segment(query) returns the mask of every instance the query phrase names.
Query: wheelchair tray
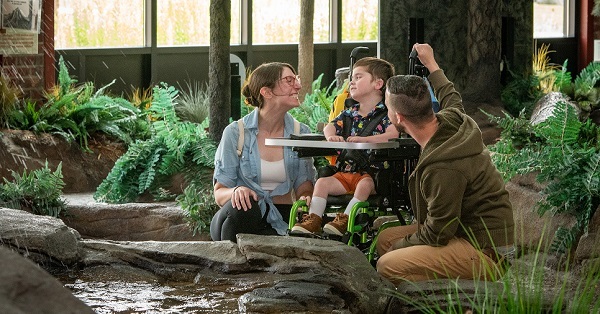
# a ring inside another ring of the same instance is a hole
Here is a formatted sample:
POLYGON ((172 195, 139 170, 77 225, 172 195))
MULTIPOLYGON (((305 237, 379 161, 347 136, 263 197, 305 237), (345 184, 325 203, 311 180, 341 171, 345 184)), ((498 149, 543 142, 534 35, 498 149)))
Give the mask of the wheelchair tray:
POLYGON ((396 141, 392 141, 380 143, 365 143, 343 142, 330 142, 322 140, 293 139, 289 138, 267 138, 265 141, 265 145, 272 146, 285 146, 298 147, 315 148, 338 149, 382 149, 397 148, 401 145, 396 141))

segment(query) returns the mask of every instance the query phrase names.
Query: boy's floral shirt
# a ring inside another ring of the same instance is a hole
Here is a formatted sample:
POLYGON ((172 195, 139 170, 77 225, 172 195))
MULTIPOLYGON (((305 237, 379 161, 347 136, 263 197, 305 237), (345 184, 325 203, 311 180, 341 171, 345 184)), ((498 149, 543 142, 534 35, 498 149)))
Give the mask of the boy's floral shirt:
MULTIPOLYGON (((336 135, 342 135, 344 120, 345 115, 351 117, 352 125, 350 129, 350 136, 358 136, 364 127, 366 127, 373 116, 382 111, 387 109, 384 103, 380 102, 368 113, 366 117, 361 116, 359 113, 360 104, 358 103, 354 105, 350 108, 342 111, 336 118, 331 121, 335 127, 336 131, 336 135)), ((372 133, 367 136, 382 134, 385 133, 386 128, 391 124, 389 118, 386 114, 374 129, 372 133)), ((387 162, 383 163, 376 163, 370 165, 373 170, 385 169, 389 168, 389 164, 387 162)), ((353 172, 353 165, 347 164, 343 167, 339 167, 337 168, 343 171, 353 172)))

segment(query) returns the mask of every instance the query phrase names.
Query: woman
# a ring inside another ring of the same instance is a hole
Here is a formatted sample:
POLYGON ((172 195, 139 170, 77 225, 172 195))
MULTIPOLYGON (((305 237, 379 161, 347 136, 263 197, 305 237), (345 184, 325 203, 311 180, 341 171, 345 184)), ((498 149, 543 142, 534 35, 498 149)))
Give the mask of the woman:
MULTIPOLYGON (((274 62, 263 64, 255 69, 241 91, 246 103, 257 108, 242 119, 243 125, 235 121, 226 127, 215 156, 214 191, 216 202, 221 208, 212 219, 210 229, 211 236, 214 241, 225 240, 236 241, 236 233, 246 233, 268 235, 286 234, 291 205, 296 199, 312 195, 315 172, 312 158, 298 158, 297 153, 292 151, 290 147, 265 146, 265 138, 289 137, 295 130, 295 120, 287 111, 299 106, 298 93, 301 88, 300 81, 293 67, 285 63, 274 62), (237 154, 239 138, 243 138, 241 154, 237 154), (243 129, 240 135, 240 125, 243 129)), ((311 133, 306 125, 300 124, 300 133, 311 133)))

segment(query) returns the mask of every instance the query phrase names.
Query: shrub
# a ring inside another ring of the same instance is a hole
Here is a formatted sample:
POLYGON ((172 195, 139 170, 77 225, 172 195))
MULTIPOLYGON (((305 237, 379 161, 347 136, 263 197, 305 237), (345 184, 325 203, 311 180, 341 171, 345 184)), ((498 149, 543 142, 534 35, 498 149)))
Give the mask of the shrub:
POLYGON ((144 136, 144 117, 140 117, 141 111, 124 98, 105 96, 105 91, 114 81, 94 92, 93 84, 89 82, 76 86, 76 80, 69 76, 65 63, 61 56, 59 62, 59 75, 58 84, 46 95, 47 101, 39 109, 33 102, 25 102, 8 114, 9 126, 16 129, 29 130, 39 133, 41 132, 50 133, 64 137, 68 141, 76 140, 83 149, 88 150, 88 140, 95 132, 101 132, 128 143, 132 142, 132 138, 144 136))
POLYGON ((208 168, 213 168, 216 145, 208 136, 203 127, 195 123, 182 121, 177 117, 174 106, 178 91, 164 83, 154 88, 152 104, 149 109, 155 120, 151 125, 151 135, 149 139, 137 141, 129 146, 127 152, 116 161, 115 165, 106 178, 97 189, 94 198, 98 201, 113 203, 121 203, 135 201, 139 195, 148 192, 155 195, 163 194, 160 189, 170 184, 169 180, 173 174, 183 173, 190 184, 198 180, 206 179, 201 175, 208 168))
POLYGON ((18 102, 21 93, 18 88, 13 85, 4 75, 0 75, 0 127, 4 127, 8 121, 8 116, 11 111, 13 111, 18 102))
POLYGON ((8 181, 5 177, 4 184, 0 184, 0 207, 26 210, 41 215, 47 215, 57 217, 67 206, 60 197, 65 184, 62 179, 63 178, 61 170, 63 164, 59 164, 54 172, 50 171, 47 162, 43 168, 29 172, 25 170, 22 176, 12 170, 13 181, 8 181))
POLYGON ((341 91, 341 90, 335 87, 335 81, 328 86, 324 87, 321 87, 323 74, 320 74, 318 78, 312 83, 312 92, 306 95, 302 104, 297 108, 292 109, 289 113, 299 121, 308 125, 313 133, 317 133, 317 125, 320 123, 327 123, 329 114, 332 108, 332 105, 335 98, 341 91))
POLYGON ((507 115, 503 118, 489 117, 503 128, 500 141, 490 147, 493 160, 506 181, 516 174, 523 174, 531 172, 538 172, 537 181, 549 183, 542 191, 544 198, 540 201, 538 210, 541 215, 548 211, 553 214, 564 213, 575 216, 577 222, 572 228, 558 228, 551 248, 558 252, 565 252, 573 248, 582 232, 586 232, 593 213, 600 204, 600 135, 599 128, 589 120, 580 122, 574 108, 563 102, 559 102, 550 117, 545 121, 533 126, 522 116, 514 118, 507 115))
POLYGON ((197 81, 193 83, 186 82, 187 89, 183 89, 174 105, 175 111, 179 119, 183 121, 187 121, 200 124, 204 122, 209 116, 209 110, 210 108, 208 90, 208 83, 203 86, 197 81))

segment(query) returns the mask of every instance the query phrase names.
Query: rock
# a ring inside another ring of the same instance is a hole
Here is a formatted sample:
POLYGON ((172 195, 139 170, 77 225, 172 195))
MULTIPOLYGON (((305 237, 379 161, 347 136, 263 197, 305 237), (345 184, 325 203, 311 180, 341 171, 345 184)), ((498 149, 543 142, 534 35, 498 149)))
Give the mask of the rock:
POLYGON ((581 261, 589 259, 596 258, 600 255, 600 246, 597 244, 600 243, 600 205, 595 211, 589 224, 588 232, 581 236, 579 240, 575 254, 576 260, 581 261))
POLYGON ((532 125, 536 125, 544 121, 549 117, 552 116, 552 113, 555 108, 557 103, 562 102, 572 106, 576 111, 579 115, 580 110, 576 103, 570 100, 568 96, 559 92, 550 92, 542 97, 535 105, 530 118, 530 122, 532 125))
POLYGON ((78 194, 70 194, 63 196, 67 202, 67 215, 63 217, 64 222, 70 227, 78 230, 82 237, 87 238, 106 239, 124 241, 179 241, 210 240, 207 230, 194 236, 189 224, 185 220, 185 215, 182 209, 173 202, 112 204, 100 203, 94 201, 91 193, 82 193, 78 194))
POLYGON ((105 265, 124 265, 150 272, 166 280, 191 281, 203 282, 204 278, 217 278, 221 281, 229 282, 232 286, 241 285, 247 292, 239 300, 240 310, 277 313, 296 308, 301 312, 325 312, 329 313, 333 310, 342 310, 357 313, 381 313, 387 303, 389 291, 393 290, 392 284, 381 278, 359 250, 336 241, 280 236, 266 236, 239 234, 237 244, 229 241, 209 242, 125 242, 98 240, 83 240, 84 260, 85 269, 105 265), (318 300, 317 295, 324 299, 318 300))
POLYGON ((21 253, 38 263, 49 267, 53 265, 57 265, 62 267, 73 264, 80 260, 79 241, 81 237, 77 231, 66 226, 60 219, 47 216, 41 216, 32 214, 25 211, 5 208, 0 208, 0 243, 21 253))
POLYGON ((106 177, 118 158, 126 151, 122 144, 90 140, 90 152, 84 152, 76 142, 68 142, 63 138, 44 133, 37 135, 29 131, 15 130, 1 130, 0 137, 0 177, 12 180, 11 170, 21 174, 24 170, 31 171, 44 167, 47 161, 50 169, 54 171, 61 162, 63 175, 65 184, 64 193, 90 192, 95 191, 97 187, 106 177))
POLYGON ((511 181, 506 183, 506 188, 509 193, 511 202, 513 206, 513 213, 515 224, 515 242, 516 246, 526 250, 539 250, 543 252, 547 251, 554 238, 554 234, 560 226, 569 227, 575 223, 575 218, 566 214, 562 214, 553 216, 549 211, 542 216, 538 215, 538 203, 542 197, 539 191, 535 189, 537 185, 522 185, 518 183, 524 177, 515 177, 515 182, 511 181))
POLYGON ((95 313, 92 309, 76 297, 56 279, 33 263, 28 259, 2 246, 0 246, 0 288, 0 313, 58 313, 65 314, 72 313, 76 314, 91 313, 95 313))

